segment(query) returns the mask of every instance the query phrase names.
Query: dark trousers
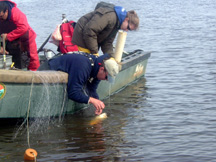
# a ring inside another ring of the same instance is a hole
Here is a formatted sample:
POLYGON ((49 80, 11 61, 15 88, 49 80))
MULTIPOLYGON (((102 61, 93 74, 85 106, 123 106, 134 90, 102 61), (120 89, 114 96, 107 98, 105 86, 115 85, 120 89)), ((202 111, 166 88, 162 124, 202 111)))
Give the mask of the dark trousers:
POLYGON ((14 62, 14 66, 19 69, 27 68, 30 60, 29 53, 30 52, 24 51, 21 50, 21 45, 19 39, 18 39, 16 40, 15 40, 11 42, 7 41, 6 45, 6 49, 9 53, 9 55, 12 55, 12 62, 14 62))
POLYGON ((47 60, 43 62, 37 70, 38 71, 50 70, 50 67, 48 62, 50 61, 47 60))

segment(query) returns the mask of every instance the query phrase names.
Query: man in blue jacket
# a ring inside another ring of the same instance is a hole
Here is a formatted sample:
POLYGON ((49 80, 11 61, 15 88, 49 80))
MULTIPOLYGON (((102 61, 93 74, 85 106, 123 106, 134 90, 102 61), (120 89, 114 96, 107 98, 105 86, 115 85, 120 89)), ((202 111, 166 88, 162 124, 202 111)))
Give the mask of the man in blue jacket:
POLYGON ((59 57, 51 59, 48 63, 51 70, 55 70, 62 71, 68 73, 68 87, 67 85, 68 98, 80 103, 93 104, 96 109, 95 114, 97 115, 101 114, 105 106, 103 102, 99 100, 99 97, 96 91, 100 80, 107 80, 112 82, 115 77, 118 73, 120 69, 120 67, 116 61, 107 54, 98 57, 80 52, 75 53, 63 55, 59 57))

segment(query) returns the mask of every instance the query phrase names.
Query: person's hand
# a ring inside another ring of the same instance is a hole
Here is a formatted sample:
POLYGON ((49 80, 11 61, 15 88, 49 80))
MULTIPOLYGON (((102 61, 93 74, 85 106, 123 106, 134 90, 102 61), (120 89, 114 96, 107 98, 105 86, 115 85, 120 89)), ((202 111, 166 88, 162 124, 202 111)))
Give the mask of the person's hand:
POLYGON ((1 34, 2 39, 8 40, 7 39, 7 33, 2 33, 4 34, 1 34))
POLYGON ((90 96, 89 103, 93 104, 96 109, 95 112, 96 115, 100 115, 105 107, 105 104, 101 101, 95 98, 91 97, 90 96))
MULTIPOLYGON (((0 54, 3 54, 3 47, 0 47, 0 54)), ((9 52, 5 50, 5 54, 9 54, 9 52)))
MULTIPOLYGON (((7 35, 8 34, 5 33, 1 34, 2 40, 5 39, 6 40, 7 39, 7 35)), ((3 47, 0 47, 0 54, 3 54, 3 47)), ((8 54, 8 51, 5 50, 5 54, 8 54)))

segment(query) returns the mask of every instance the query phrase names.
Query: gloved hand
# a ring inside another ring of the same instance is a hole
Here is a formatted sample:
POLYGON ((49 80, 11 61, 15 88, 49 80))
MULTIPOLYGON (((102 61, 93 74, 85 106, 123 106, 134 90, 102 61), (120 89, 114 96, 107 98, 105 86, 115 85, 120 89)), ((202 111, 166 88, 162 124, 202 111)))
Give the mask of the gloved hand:
POLYGON ((96 53, 92 55, 99 56, 99 53, 96 53))

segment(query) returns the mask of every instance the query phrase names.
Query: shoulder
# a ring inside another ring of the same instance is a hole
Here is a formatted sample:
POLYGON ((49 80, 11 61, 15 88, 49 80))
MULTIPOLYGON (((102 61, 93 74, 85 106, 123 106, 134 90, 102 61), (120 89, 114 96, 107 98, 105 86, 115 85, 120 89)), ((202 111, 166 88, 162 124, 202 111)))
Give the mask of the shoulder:
POLYGON ((105 14, 116 11, 114 9, 115 6, 113 4, 105 2, 100 2, 100 4, 99 2, 95 8, 95 11, 102 14, 105 14))
POLYGON ((20 8, 15 7, 13 7, 11 11, 13 13, 25 14, 19 9, 20 8))
POLYGON ((115 12, 114 8, 111 8, 101 7, 97 9, 96 8, 95 13, 106 14, 111 13, 115 13, 115 12))
POLYGON ((88 58, 86 56, 76 53, 72 53, 74 54, 67 53, 69 54, 65 54, 59 57, 59 59, 60 57, 62 61, 71 62, 77 63, 77 64, 86 62, 87 60, 88 62, 88 58))
POLYGON ((111 3, 104 2, 100 2, 96 5, 95 9, 102 8, 112 8, 110 9, 114 8, 115 5, 111 3))
POLYGON ((13 7, 11 11, 11 19, 16 19, 20 20, 21 19, 25 19, 26 17, 26 16, 19 8, 15 7, 13 7))
POLYGON ((65 54, 63 58, 65 62, 69 62, 68 63, 72 65, 70 66, 80 67, 82 70, 82 68, 86 68, 90 65, 89 61, 90 62, 89 58, 87 56, 80 54, 65 54))

